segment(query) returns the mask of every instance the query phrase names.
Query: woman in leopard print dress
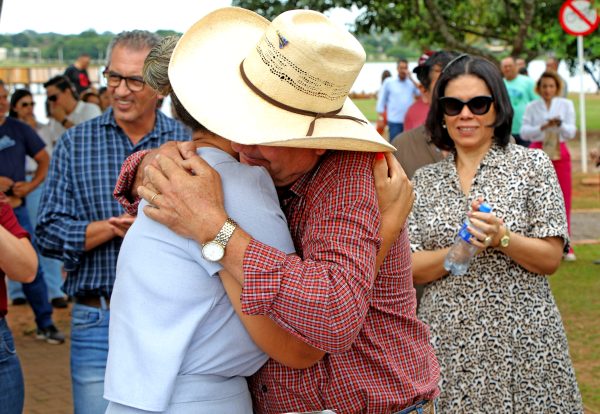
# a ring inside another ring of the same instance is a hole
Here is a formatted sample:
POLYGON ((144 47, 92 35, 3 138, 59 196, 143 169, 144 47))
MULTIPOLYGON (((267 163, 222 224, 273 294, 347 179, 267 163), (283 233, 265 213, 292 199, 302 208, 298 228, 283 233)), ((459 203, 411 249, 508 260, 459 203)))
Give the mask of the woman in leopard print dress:
POLYGON ((484 59, 462 55, 446 66, 438 81, 426 125, 438 147, 452 152, 447 159, 419 169, 413 179, 416 199, 409 221, 415 283, 427 283, 419 310, 419 317, 431 326, 433 344, 441 366, 441 394, 438 401, 440 413, 583 413, 582 403, 569 354, 567 341, 561 319, 546 277, 557 269, 568 240, 564 203, 551 162, 542 151, 526 149, 509 143, 513 112, 498 68, 484 59), (443 266, 444 259, 469 208, 471 242, 481 249, 464 276, 449 275, 443 266), (482 200, 492 205, 493 213, 476 212, 482 200))

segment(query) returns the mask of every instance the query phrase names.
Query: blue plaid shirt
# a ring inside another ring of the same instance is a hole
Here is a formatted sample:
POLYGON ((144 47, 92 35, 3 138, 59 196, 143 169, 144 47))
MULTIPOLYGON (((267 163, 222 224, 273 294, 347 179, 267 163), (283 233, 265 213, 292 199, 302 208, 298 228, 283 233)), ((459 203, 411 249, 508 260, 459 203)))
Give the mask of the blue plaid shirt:
POLYGON ((113 197, 113 192, 122 163, 130 155, 139 150, 155 148, 170 140, 190 140, 190 132, 181 124, 158 111, 154 128, 135 145, 114 121, 112 109, 108 109, 103 115, 69 129, 60 139, 54 150, 41 202, 36 233, 36 240, 43 255, 63 260, 67 276, 63 289, 70 296, 97 295, 110 297, 115 278, 117 259, 122 239, 117 237, 89 251, 84 251, 86 229, 90 222, 99 221, 123 214, 123 209, 113 197))

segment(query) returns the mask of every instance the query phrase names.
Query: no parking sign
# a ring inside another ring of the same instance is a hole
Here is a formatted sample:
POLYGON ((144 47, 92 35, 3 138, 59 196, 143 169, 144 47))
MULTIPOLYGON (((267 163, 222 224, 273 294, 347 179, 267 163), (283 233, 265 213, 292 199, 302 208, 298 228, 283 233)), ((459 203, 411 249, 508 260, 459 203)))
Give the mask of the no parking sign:
POLYGON ((568 0, 563 3, 559 13, 559 20, 561 25, 565 32, 572 35, 579 36, 585 36, 593 32, 598 28, 600 21, 597 11, 593 6, 589 0, 568 0))

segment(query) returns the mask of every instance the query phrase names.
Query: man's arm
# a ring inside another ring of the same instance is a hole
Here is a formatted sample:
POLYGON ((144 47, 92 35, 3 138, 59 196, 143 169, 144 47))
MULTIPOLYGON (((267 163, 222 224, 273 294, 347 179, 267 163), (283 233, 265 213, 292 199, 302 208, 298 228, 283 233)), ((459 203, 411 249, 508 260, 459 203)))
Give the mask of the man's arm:
MULTIPOLYGON (((252 239, 244 230, 238 227, 229 242, 222 265, 245 288, 242 300, 244 314, 266 314, 282 326, 298 335, 312 346, 330 352, 340 352, 348 349, 358 335, 368 309, 371 291, 375 276, 375 262, 380 240, 378 233, 380 217, 374 189, 364 186, 352 191, 351 201, 338 206, 331 203, 348 196, 347 188, 358 188, 352 180, 358 180, 362 186, 365 177, 343 176, 344 182, 329 192, 318 208, 314 208, 308 219, 315 230, 309 246, 304 246, 303 259, 288 256, 283 252, 252 239)), ((146 206, 144 211, 149 217, 166 225, 177 233, 203 243, 213 239, 221 228, 227 216, 223 204, 220 176, 197 156, 184 161, 181 167, 167 157, 159 157, 158 162, 160 169, 149 165, 145 176, 161 194, 154 202, 157 208, 146 206), (196 175, 188 174, 191 169, 196 175)), ((148 200, 157 192, 142 186, 139 195, 148 200)))
POLYGON ((50 158, 48 153, 45 149, 41 149, 33 158, 37 164, 37 168, 31 181, 29 182, 23 181, 14 183, 13 194, 21 198, 25 197, 39 186, 43 182, 47 175, 50 162, 50 158))

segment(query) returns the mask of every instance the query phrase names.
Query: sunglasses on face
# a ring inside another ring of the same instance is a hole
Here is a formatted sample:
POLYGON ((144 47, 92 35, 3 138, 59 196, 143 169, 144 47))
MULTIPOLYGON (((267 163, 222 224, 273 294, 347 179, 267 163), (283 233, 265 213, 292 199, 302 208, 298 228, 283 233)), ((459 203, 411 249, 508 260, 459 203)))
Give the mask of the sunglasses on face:
POLYGON ((35 104, 35 102, 21 102, 20 105, 23 109, 24 108, 31 106, 33 107, 35 104))
POLYGON ((47 97, 48 101, 52 102, 56 102, 58 98, 58 94, 53 94, 55 95, 51 95, 47 97))
POLYGON ((451 97, 445 97, 439 98, 444 113, 449 116, 455 116, 461 113, 465 105, 469 108, 470 112, 474 115, 484 115, 490 110, 491 104, 494 102, 493 97, 489 96, 476 96, 465 102, 457 98, 451 97))

